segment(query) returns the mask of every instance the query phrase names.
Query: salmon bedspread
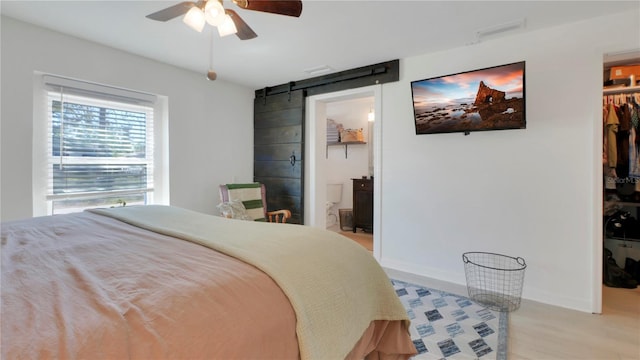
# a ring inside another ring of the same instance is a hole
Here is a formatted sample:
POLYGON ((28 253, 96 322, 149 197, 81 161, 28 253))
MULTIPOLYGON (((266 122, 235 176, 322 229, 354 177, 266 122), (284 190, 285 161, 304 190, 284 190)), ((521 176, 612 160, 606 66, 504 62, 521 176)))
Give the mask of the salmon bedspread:
POLYGON ((408 318, 385 274, 365 249, 338 234, 299 225, 259 223, 221 218, 167 206, 139 206, 30 219, 2 224, 1 358, 154 359, 190 358, 195 359, 279 359, 406 358, 416 352, 408 333, 408 318))

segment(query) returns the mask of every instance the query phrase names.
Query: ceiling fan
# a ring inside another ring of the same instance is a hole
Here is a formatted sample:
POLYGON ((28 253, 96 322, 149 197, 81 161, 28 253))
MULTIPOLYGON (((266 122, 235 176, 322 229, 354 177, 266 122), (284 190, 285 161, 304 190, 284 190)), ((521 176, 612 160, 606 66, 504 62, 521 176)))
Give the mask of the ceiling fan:
MULTIPOLYGON (((185 1, 148 15, 146 17, 153 20, 162 21, 167 21, 179 16, 184 15, 183 21, 194 30, 201 32, 207 23, 218 28, 220 36, 235 34, 242 40, 248 40, 256 37, 257 35, 249 26, 234 10, 223 8, 223 0, 199 0, 194 2, 190 1, 185 1)), ((258 11, 295 17, 299 17, 302 11, 302 4, 301 0, 232 0, 234 4, 243 9, 258 11)))

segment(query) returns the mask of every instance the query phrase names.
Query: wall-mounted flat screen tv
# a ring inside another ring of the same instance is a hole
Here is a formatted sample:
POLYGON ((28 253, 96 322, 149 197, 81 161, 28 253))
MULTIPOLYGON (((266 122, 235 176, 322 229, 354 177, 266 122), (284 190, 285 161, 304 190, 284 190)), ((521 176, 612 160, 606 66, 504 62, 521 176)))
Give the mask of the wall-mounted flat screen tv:
POLYGON ((416 134, 427 134, 461 132, 467 134, 473 131, 500 130, 509 129, 526 129, 525 102, 525 61, 514 63, 421 80, 411 82, 414 115, 416 134))

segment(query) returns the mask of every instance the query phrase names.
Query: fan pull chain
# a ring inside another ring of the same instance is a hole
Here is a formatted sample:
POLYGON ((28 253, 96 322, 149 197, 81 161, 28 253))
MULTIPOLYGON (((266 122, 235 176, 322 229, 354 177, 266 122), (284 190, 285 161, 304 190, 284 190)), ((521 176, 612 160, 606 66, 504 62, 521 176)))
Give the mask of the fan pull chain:
POLYGON ((209 68, 206 76, 208 80, 212 81, 216 80, 217 76, 216 72, 213 69, 213 42, 214 34, 212 30, 211 32, 210 46, 209 57, 209 68))

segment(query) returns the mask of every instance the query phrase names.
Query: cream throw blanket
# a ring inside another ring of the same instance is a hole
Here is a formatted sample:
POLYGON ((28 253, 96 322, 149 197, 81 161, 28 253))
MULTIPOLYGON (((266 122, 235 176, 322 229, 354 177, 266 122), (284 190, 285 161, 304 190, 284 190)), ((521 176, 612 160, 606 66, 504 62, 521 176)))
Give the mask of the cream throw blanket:
POLYGON ((359 245, 336 233, 301 225, 252 222, 217 217, 174 207, 162 206, 133 206, 108 209, 90 210, 95 213, 115 218, 130 224, 160 233, 191 241, 211 248, 254 265, 272 277, 288 297, 297 315, 297 333, 301 359, 344 359, 373 320, 405 320, 407 330, 409 320, 406 312, 384 271, 367 251, 359 245))

